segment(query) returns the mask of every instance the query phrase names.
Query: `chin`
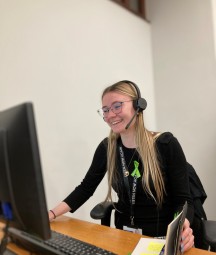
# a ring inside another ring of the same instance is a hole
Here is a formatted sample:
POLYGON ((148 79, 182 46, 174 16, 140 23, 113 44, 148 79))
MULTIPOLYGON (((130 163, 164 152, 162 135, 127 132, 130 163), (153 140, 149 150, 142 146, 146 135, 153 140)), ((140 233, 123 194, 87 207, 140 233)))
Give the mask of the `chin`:
POLYGON ((122 128, 118 127, 119 128, 115 127, 112 127, 112 131, 117 134, 121 133, 125 131, 125 127, 120 127, 122 128))

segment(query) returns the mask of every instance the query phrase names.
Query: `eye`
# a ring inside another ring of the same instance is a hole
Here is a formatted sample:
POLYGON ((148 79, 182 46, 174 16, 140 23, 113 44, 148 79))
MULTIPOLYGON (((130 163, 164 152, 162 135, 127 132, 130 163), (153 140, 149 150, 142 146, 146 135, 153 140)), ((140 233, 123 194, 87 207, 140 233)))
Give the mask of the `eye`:
POLYGON ((108 113, 109 112, 109 108, 107 107, 103 107, 105 108, 102 108, 103 113, 108 113))
POLYGON ((119 110, 121 108, 122 104, 121 102, 118 102, 114 103, 112 108, 116 110, 119 110))

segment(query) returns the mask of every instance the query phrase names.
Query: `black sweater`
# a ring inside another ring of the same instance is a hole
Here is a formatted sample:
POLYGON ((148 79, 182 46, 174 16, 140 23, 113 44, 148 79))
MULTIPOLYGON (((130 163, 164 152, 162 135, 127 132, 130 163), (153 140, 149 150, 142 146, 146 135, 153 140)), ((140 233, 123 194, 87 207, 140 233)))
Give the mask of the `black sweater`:
MULTIPOLYGON (((165 183, 166 193, 163 204, 160 208, 156 205, 155 201, 142 189, 141 178, 138 179, 137 184, 136 201, 134 209, 135 219, 136 226, 143 229, 143 234, 151 236, 163 236, 166 234, 167 226, 173 219, 175 213, 181 211, 184 203, 188 200, 189 208, 187 215, 188 220, 192 223, 193 215, 193 206, 191 196, 190 196, 188 175, 186 167, 186 160, 182 149, 177 139, 170 132, 165 132, 158 137, 156 144, 161 169, 165 183)), ((66 198, 63 200, 72 208, 71 212, 75 211, 91 197, 106 173, 107 153, 107 137, 98 146, 95 152, 92 163, 85 177, 79 186, 66 198)), ((115 223, 116 227, 121 229, 125 225, 130 225, 130 201, 123 181, 123 177, 121 165, 119 160, 118 165, 118 180, 116 185, 113 185, 113 189, 117 192, 118 197, 117 210, 115 212, 115 223)), ((135 149, 127 148, 123 146, 124 156, 130 173, 131 174, 134 168, 133 161, 136 160, 140 163, 139 156, 135 149)), ((133 176, 128 175, 130 186, 132 186, 133 176)), ((154 195, 155 193, 153 183, 151 183, 151 189, 154 195)), ((140 164, 139 169, 142 175, 143 173, 143 168, 140 164)))

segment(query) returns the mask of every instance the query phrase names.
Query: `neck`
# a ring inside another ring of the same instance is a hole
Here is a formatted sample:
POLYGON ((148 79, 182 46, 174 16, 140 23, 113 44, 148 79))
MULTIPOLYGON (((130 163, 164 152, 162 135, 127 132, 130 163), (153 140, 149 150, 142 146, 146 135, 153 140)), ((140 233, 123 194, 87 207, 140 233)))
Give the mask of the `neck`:
POLYGON ((130 134, 128 133, 126 134, 121 134, 121 140, 123 145, 128 148, 136 148, 137 146, 136 147, 135 137, 134 133, 130 134))

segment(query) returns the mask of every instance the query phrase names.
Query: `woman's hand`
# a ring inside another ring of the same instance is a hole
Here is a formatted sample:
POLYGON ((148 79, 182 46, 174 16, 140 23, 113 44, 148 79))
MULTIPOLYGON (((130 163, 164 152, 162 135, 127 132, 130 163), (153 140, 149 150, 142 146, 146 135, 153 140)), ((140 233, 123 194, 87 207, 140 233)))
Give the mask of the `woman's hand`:
POLYGON ((49 221, 52 222, 56 217, 56 216, 53 210, 49 210, 48 213, 49 221))
POLYGON ((70 211, 71 209, 65 202, 61 202, 61 203, 51 210, 48 211, 48 213, 49 221, 51 222, 59 216, 64 214, 70 211))
POLYGON ((181 252, 184 252, 188 250, 194 246, 194 238, 193 231, 190 227, 190 223, 186 218, 185 221, 183 225, 183 229, 181 237, 181 252))

